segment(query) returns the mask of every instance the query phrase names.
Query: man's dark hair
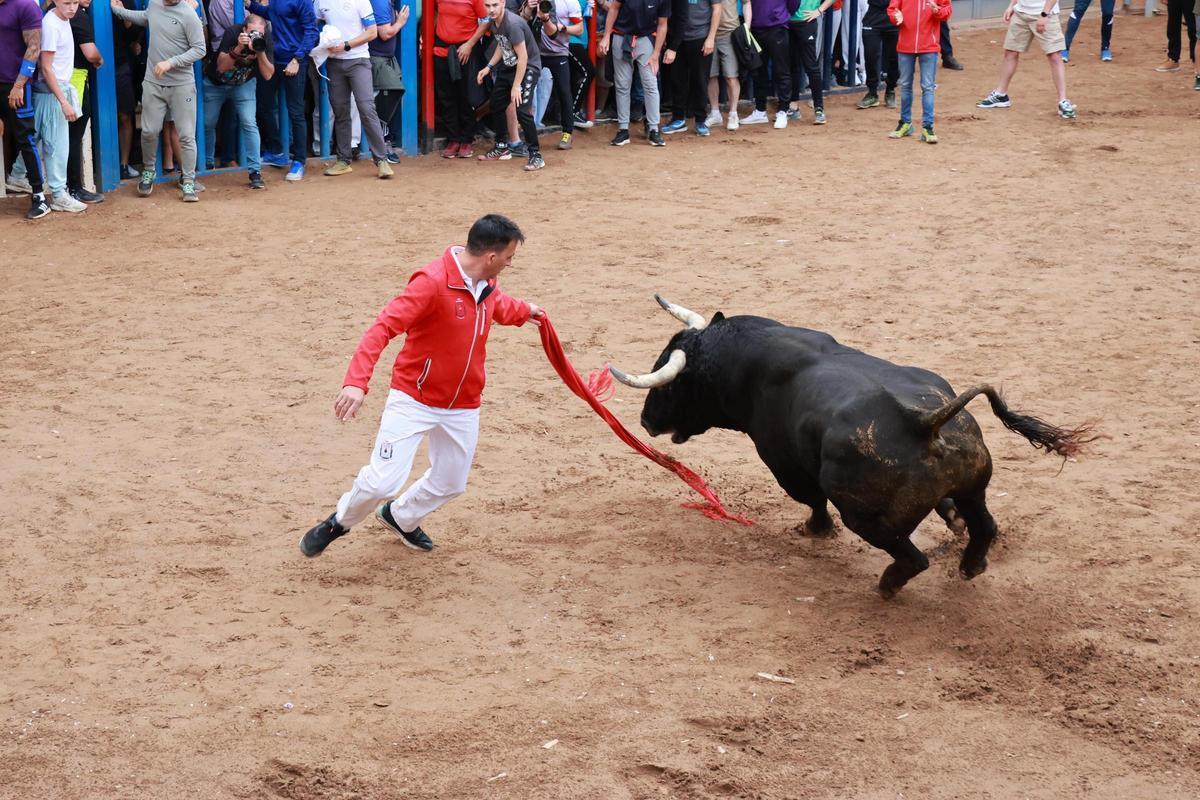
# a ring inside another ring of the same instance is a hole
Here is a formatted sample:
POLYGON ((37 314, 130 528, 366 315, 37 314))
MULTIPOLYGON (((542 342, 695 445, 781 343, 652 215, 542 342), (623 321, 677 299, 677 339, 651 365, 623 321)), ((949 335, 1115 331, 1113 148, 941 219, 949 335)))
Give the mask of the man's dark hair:
POLYGON ((502 251, 515 241, 523 244, 526 238, 515 222, 505 216, 492 213, 479 218, 472 226, 468 234, 467 249, 473 255, 479 255, 489 252, 502 251))

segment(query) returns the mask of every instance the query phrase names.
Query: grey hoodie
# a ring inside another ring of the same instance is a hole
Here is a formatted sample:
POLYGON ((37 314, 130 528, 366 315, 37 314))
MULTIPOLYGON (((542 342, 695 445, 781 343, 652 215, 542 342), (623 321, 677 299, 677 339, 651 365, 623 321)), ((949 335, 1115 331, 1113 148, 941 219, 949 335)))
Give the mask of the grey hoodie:
POLYGON ((146 11, 133 11, 121 8, 113 8, 113 16, 141 26, 148 26, 150 31, 145 82, 163 86, 179 86, 194 82, 193 63, 205 57, 206 49, 202 22, 195 9, 185 1, 172 5, 167 5, 161 0, 151 0, 146 11), (171 62, 172 67, 161 78, 154 75, 154 66, 163 60, 171 62))

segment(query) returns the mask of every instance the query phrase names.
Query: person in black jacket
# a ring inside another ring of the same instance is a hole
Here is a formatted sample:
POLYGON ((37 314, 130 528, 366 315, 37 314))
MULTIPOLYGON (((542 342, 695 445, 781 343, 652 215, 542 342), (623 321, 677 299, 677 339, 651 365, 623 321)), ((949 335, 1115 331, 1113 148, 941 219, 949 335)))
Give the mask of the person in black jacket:
POLYGON ((897 107, 896 92, 899 76, 899 67, 896 47, 900 29, 892 23, 887 15, 888 0, 868 0, 868 6, 862 22, 862 34, 866 72, 866 95, 856 104, 859 110, 878 106, 879 100, 877 91, 882 68, 886 73, 885 105, 889 108, 897 107))
POLYGON ((722 13, 721 0, 672 0, 672 8, 668 27, 667 44, 662 63, 671 65, 673 121, 663 127, 663 134, 684 132, 688 126, 686 121, 689 108, 696 122, 696 134, 706 137, 710 132, 706 123, 707 105, 707 82, 711 68, 716 36, 722 13))

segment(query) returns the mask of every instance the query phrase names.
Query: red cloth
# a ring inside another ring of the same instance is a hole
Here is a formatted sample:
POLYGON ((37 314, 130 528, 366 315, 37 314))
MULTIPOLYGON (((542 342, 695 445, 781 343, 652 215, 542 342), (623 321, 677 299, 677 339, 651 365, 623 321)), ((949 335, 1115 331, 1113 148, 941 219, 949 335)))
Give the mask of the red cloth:
POLYGON ((684 507, 697 509, 712 519, 734 521, 744 525, 753 525, 753 520, 727 511, 715 493, 699 475, 682 463, 649 446, 628 431, 624 426, 603 404, 601 398, 607 399, 612 393, 612 378, 607 369, 594 371, 585 383, 570 362, 548 317, 543 316, 539 331, 546 355, 554 369, 571 391, 585 401, 609 426, 620 439, 637 452, 663 467, 673 471, 686 483, 704 498, 703 502, 683 503, 684 507))
POLYGON ((462 409, 479 407, 485 380, 486 342, 493 320, 502 325, 521 326, 529 319, 531 309, 527 302, 513 298, 500 291, 494 278, 489 281, 492 290, 480 307, 466 288, 451 249, 447 248, 442 257, 413 273, 404 291, 384 308, 360 341, 343 381, 343 386, 354 386, 367 391, 370 377, 381 354, 392 338, 402 333, 408 334, 394 364, 391 386, 432 407, 462 409))
POLYGON ((898 10, 904 16, 900 27, 896 49, 898 53, 915 54, 941 51, 940 30, 941 22, 950 18, 952 14, 951 0, 936 0, 936 9, 930 7, 931 0, 890 0, 887 12, 889 20, 895 23, 895 15, 898 10))
MULTIPOLYGON (((461 44, 467 41, 474 33, 478 25, 478 20, 488 16, 482 0, 437 0, 436 8, 435 36, 437 40, 450 44, 461 44)), ((445 58, 447 54, 447 47, 434 46, 434 55, 445 58)))

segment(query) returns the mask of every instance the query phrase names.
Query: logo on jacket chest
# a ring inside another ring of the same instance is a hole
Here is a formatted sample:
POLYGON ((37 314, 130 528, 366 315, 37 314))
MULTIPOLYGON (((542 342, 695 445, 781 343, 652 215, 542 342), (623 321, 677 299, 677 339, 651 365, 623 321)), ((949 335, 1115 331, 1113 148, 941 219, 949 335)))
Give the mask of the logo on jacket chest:
POLYGON ((466 314, 465 303, 461 298, 455 298, 455 316, 459 319, 465 319, 466 314))

